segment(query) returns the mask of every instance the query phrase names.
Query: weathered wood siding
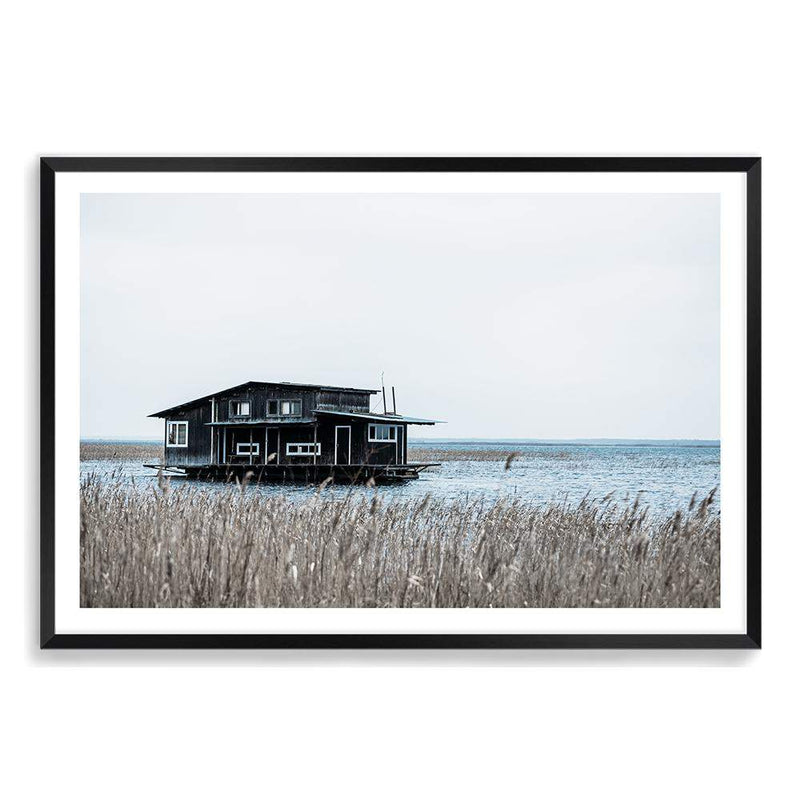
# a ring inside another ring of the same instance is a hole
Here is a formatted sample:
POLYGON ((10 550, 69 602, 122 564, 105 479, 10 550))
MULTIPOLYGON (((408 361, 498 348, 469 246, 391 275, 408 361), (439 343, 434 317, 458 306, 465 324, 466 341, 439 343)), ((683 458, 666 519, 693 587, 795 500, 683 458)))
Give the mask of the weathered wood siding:
MULTIPOLYGON (((199 466, 223 462, 223 438, 226 462, 235 451, 235 441, 250 441, 250 428, 219 426, 214 434, 214 452, 212 457, 212 428, 206 423, 214 422, 253 422, 252 441, 260 443, 260 451, 253 463, 263 463, 266 453, 266 428, 279 422, 280 434, 280 464, 313 464, 313 456, 286 456, 286 443, 310 443, 314 441, 313 412, 316 408, 366 414, 370 409, 370 394, 366 392, 324 390, 276 386, 246 388, 237 392, 220 393, 212 398, 174 412, 165 421, 165 463, 169 466, 199 466), (169 421, 188 421, 187 447, 166 447, 166 426, 169 421), (301 416, 267 415, 269 400, 298 400, 301 404, 301 416), (249 417, 231 417, 231 404, 235 401, 250 402, 249 417), (285 423, 297 421, 298 427, 285 423)), ((316 460, 316 464, 333 464, 335 460, 335 428, 338 424, 351 426, 351 463, 395 463, 395 444, 367 442, 368 422, 364 420, 331 417, 319 420, 316 437, 322 449, 316 460)), ((404 463, 405 433, 397 462, 404 463)))
POLYGON ((220 395, 215 398, 217 409, 217 421, 229 421, 233 419, 245 419, 231 416, 231 403, 238 400, 250 402, 250 420, 264 420, 268 418, 273 420, 294 419, 294 417, 284 416, 276 416, 268 417, 267 410, 268 400, 300 400, 302 412, 299 419, 311 419, 311 413, 314 408, 315 392, 308 390, 251 389, 247 391, 231 394, 220 395))
POLYGON ((357 413, 368 413, 370 409, 370 395, 367 393, 337 391, 333 392, 329 391, 321 391, 317 393, 317 408, 325 410, 330 410, 345 411, 357 413))
POLYGON ((274 387, 252 388, 244 391, 216 396, 217 421, 227 421, 231 419, 230 411, 232 402, 238 400, 250 401, 250 420, 290 420, 296 417, 268 415, 268 400, 284 401, 295 400, 301 401, 302 413, 299 419, 310 420, 313 411, 317 408, 365 413, 369 411, 369 394, 361 392, 347 392, 341 391, 331 392, 307 389, 273 386, 274 387))
POLYGON ((364 448, 361 463, 370 464, 406 464, 406 453, 407 425, 391 422, 390 424, 395 425, 399 428, 398 435, 398 442, 372 442, 368 440, 368 424, 363 425, 363 442, 364 448))
POLYGON ((173 413, 169 418, 164 420, 165 462, 168 466, 190 465, 195 466, 204 465, 209 463, 211 448, 211 436, 210 427, 204 423, 211 422, 211 406, 209 402, 199 406, 173 413), (167 424, 172 421, 188 421, 187 440, 187 447, 166 447, 166 436, 167 424))
MULTIPOLYGON (((286 453, 286 447, 288 443, 313 443, 314 439, 314 431, 313 427, 301 427, 283 426, 280 430, 280 458, 281 464, 290 465, 310 464, 314 463, 313 455, 309 456, 288 456, 286 453)), ((326 450, 323 444, 322 451, 323 455, 317 457, 316 464, 327 463, 332 463, 332 451, 326 450)))

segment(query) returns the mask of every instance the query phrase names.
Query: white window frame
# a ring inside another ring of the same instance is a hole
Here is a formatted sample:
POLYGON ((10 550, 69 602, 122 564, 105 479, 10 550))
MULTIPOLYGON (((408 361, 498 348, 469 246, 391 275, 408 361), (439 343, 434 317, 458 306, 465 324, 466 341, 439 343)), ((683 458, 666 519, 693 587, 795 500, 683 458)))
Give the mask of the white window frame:
POLYGON ((370 423, 368 427, 368 442, 385 443, 398 443, 397 430, 398 426, 382 423, 370 423), (375 434, 378 427, 388 428, 392 438, 376 438, 374 434, 375 434))
POLYGON ((301 456, 306 457, 315 455, 314 450, 316 446, 316 455, 321 457, 321 443, 307 442, 303 442, 299 443, 286 443, 286 448, 285 452, 286 456, 301 456))
POLYGON ((251 416, 251 404, 249 399, 237 399, 229 401, 229 415, 232 417, 242 418, 251 416), (247 413, 236 412, 235 408, 242 405, 247 405, 247 413))
POLYGON ((260 442, 236 442, 236 456, 260 456, 260 442), (246 447, 246 451, 242 449, 246 447))
POLYGON ((165 444, 167 448, 188 448, 188 421, 182 420, 176 421, 168 420, 167 423, 165 444), (172 425, 176 427, 175 443, 170 443, 170 429, 172 425), (185 430, 185 440, 183 444, 179 443, 180 436, 179 432, 181 425, 185 430))
POLYGON ((302 400, 298 398, 282 399, 271 398, 267 400, 267 416, 272 417, 288 416, 295 417, 302 416, 302 400), (299 409, 296 413, 283 413, 281 409, 284 403, 297 404, 299 409), (277 403, 278 411, 275 413, 269 411, 269 407, 271 403, 277 403))
POLYGON ((298 399, 290 399, 288 400, 280 400, 279 403, 280 416, 302 416, 302 401, 298 399), (291 409, 287 412, 283 412, 282 408, 284 404, 288 404, 291 409), (298 409, 296 412, 291 410, 292 406, 296 404, 298 409))

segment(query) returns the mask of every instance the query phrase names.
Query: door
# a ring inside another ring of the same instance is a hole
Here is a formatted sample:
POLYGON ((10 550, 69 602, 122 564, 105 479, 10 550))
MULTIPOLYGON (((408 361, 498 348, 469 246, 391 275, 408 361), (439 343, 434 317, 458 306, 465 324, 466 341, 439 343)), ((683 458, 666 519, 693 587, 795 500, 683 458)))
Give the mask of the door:
POLYGON ((280 464, 280 429, 273 427, 267 428, 266 435, 266 448, 264 456, 264 463, 268 465, 275 465, 280 464))
POLYGON ((351 426, 335 426, 335 459, 334 463, 337 465, 349 465, 351 462, 351 426))

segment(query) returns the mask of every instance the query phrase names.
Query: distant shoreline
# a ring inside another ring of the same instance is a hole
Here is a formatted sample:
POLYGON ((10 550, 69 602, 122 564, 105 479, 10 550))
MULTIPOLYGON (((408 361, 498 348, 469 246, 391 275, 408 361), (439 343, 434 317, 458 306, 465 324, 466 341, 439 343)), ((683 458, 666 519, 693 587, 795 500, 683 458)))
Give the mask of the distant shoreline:
MULTIPOLYGON (((455 438, 408 438, 409 445, 466 445, 487 444, 507 446, 530 446, 553 447, 574 446, 597 447, 683 447, 720 448, 720 441, 711 439, 615 439, 609 438, 559 439, 455 438)), ((163 439, 131 438, 81 438, 80 444, 105 444, 151 446, 163 445, 163 439)))

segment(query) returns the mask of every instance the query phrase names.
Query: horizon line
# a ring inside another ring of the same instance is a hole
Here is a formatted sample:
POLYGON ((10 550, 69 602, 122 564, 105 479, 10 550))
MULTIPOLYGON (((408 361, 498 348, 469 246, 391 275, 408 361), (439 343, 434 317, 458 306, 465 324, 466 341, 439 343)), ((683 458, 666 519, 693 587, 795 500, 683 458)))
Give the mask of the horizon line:
MULTIPOLYGON (((701 442, 719 446, 721 439, 712 437, 573 437, 567 438, 547 437, 421 437, 408 436, 408 441, 452 442, 507 442, 530 443, 591 443, 614 442, 701 442)), ((164 438, 156 438, 144 436, 81 436, 79 441, 88 443, 93 442, 129 442, 161 444, 164 438)))

